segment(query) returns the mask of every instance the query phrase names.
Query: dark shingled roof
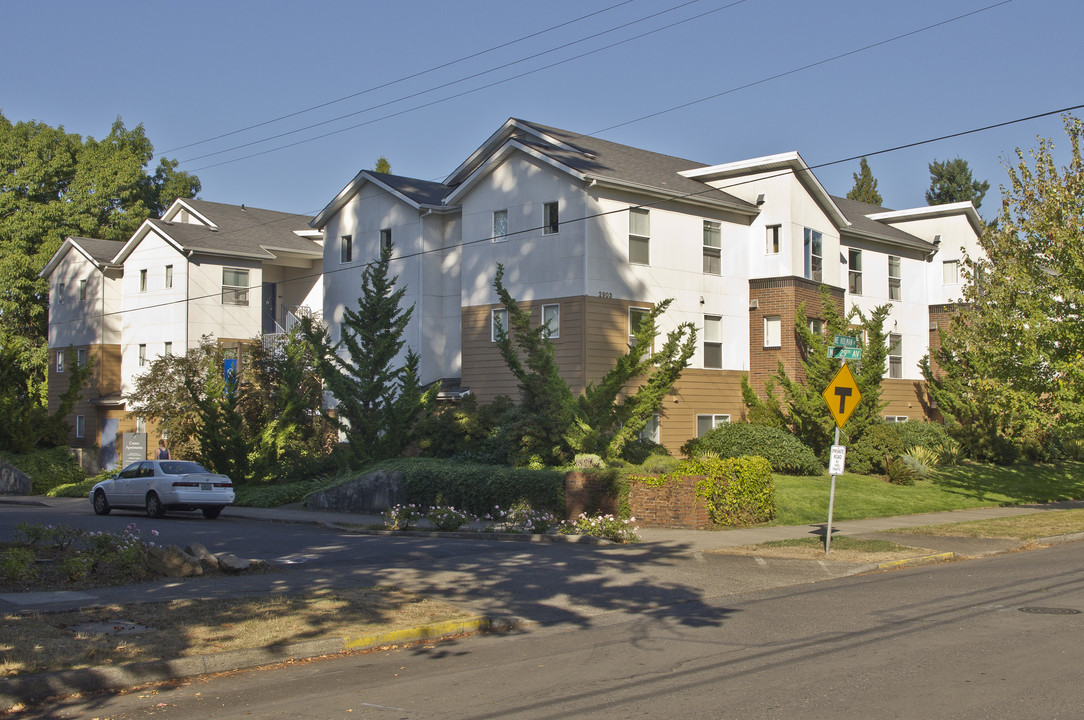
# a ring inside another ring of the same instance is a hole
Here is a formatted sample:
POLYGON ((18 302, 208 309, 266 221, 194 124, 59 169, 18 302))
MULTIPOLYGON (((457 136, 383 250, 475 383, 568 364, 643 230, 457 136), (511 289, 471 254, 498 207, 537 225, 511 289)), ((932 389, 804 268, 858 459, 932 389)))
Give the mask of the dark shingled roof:
POLYGON ((711 188, 704 183, 679 175, 681 171, 705 167, 706 164, 649 151, 526 121, 517 119, 516 122, 529 126, 580 151, 574 152, 548 144, 527 133, 516 133, 517 139, 567 166, 587 175, 601 179, 608 178, 618 181, 638 184, 679 195, 686 195, 706 200, 722 201, 728 204, 755 209, 754 205, 722 191, 711 188))
POLYGON ((420 205, 427 205, 440 206, 444 197, 455 188, 442 183, 395 175, 368 171, 372 176, 420 205))
POLYGON ((100 263, 110 263, 113 259, 125 245, 125 241, 119 241, 80 237, 71 237, 70 240, 84 250, 96 261, 100 263))
POLYGON ((841 197, 832 196, 833 201, 851 224, 851 228, 843 228, 842 232, 852 231, 858 233, 875 236, 888 242, 918 249, 929 252, 936 248, 933 244, 893 226, 867 217, 867 215, 891 212, 890 209, 841 197))
POLYGON ((310 216, 196 200, 183 201, 216 225, 215 229, 197 224, 151 220, 152 224, 188 250, 212 253, 220 252, 245 255, 260 259, 271 259, 275 255, 264 248, 309 254, 322 254, 321 246, 312 240, 298 236, 295 231, 309 231, 310 216))

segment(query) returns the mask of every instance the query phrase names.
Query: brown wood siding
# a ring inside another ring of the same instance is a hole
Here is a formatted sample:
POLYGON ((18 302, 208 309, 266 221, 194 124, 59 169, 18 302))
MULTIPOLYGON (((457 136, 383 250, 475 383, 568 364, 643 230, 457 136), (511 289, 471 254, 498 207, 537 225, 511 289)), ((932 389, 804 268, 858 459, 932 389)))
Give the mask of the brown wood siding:
POLYGON ((664 401, 660 411, 660 442, 676 457, 682 445, 696 436, 697 415, 729 415, 732 423, 744 419, 744 406, 741 398, 740 379, 746 373, 739 371, 686 368, 676 383, 673 391, 664 401))
POLYGON ((923 404, 925 389, 925 382, 918 380, 894 379, 882 379, 881 392, 881 401, 889 403, 880 413, 880 417, 890 416, 906 416, 909 421, 923 421, 928 419, 923 404))

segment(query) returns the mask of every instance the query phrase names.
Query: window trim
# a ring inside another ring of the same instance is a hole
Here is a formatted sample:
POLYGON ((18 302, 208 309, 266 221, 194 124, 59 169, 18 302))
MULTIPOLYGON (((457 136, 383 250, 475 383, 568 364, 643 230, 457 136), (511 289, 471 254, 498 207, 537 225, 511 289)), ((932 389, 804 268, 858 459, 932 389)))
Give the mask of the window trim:
POLYGON ((902 341, 902 334, 896 333, 890 333, 888 337, 888 346, 887 350, 888 360, 888 375, 889 379, 902 379, 903 375, 902 368, 903 364, 902 341), (892 353, 894 349, 898 351, 897 355, 892 353))
POLYGON ((143 293, 147 292, 148 288, 148 269, 140 269, 139 274, 139 292, 143 293))
POLYGON ((888 298, 892 301, 902 301, 902 262, 901 257, 888 255, 888 298), (893 275, 893 260, 895 260, 896 275, 893 275))
POLYGON ((352 262, 352 234, 347 234, 340 237, 340 264, 347 264, 352 262))
POLYGON ((763 347, 766 349, 774 349, 782 347, 782 315, 771 315, 763 317, 763 347), (769 342, 771 333, 769 331, 770 324, 776 324, 778 328, 778 333, 777 344, 771 345, 769 342))
POLYGON ((721 222, 704 219, 703 224, 703 274, 722 275, 722 264, 721 253, 722 243, 721 222), (714 235, 715 245, 709 244, 709 233, 714 235), (714 264, 717 269, 710 269, 709 264, 714 264))
POLYGON ((165 276, 164 287, 170 290, 173 286, 173 274, 174 266, 171 264, 165 266, 165 276))
POLYGON ((497 317, 504 317, 500 325, 507 335, 508 329, 507 325, 509 314, 507 308, 501 307, 491 309, 490 327, 491 333, 491 342, 499 342, 497 330, 498 324, 497 317))
POLYGON ((75 437, 78 439, 85 439, 85 415, 76 415, 75 420, 75 437))
POLYGON ((249 306, 249 269, 223 266, 222 269, 222 287, 221 304, 226 305, 244 307, 249 306), (240 273, 244 273, 245 285, 226 284, 226 272, 240 273), (231 301, 226 298, 237 298, 231 301))
POLYGON ((651 253, 650 232, 650 210, 642 208, 634 208, 629 208, 628 259, 630 264, 650 266, 651 253), (633 232, 633 217, 643 217, 647 234, 645 235, 633 232), (641 243, 646 251, 646 260, 633 259, 634 240, 637 244, 637 250, 640 250, 641 243))
POLYGON ((88 279, 81 279, 79 282, 79 301, 84 303, 87 299, 88 285, 88 279))
POLYGON ((508 209, 502 209, 493 211, 492 222, 492 228, 493 232, 491 241, 495 243, 500 242, 506 242, 508 239, 508 209), (503 230, 499 230, 498 223, 498 218, 503 218, 503 230))
POLYGON ((560 339, 560 304, 556 303, 542 304, 541 313, 541 320, 544 327, 543 334, 547 339, 560 339), (551 308, 556 308, 556 329, 550 329, 549 324, 546 318, 546 311, 551 308))
POLYGON ((722 339, 723 335, 722 326, 722 315, 704 315, 703 367, 706 369, 723 369, 723 344, 722 339), (709 364, 708 360, 709 356, 709 349, 718 351, 718 364, 709 364), (709 332, 709 319, 715 322, 717 333, 713 336, 718 339, 712 339, 712 333, 709 332))
POLYGON ((853 295, 861 296, 863 294, 862 281, 862 249, 848 248, 848 292, 853 295))
POLYGON ((554 201, 543 204, 543 235, 549 235, 558 234, 560 225, 559 216, 559 201, 554 201))
POLYGON ((959 275, 959 270, 960 260, 948 260, 943 262, 943 268, 942 285, 956 285, 960 284, 959 275), (947 280, 945 278, 945 271, 950 266, 952 266, 952 277, 955 279, 947 280))
POLYGON ((823 259, 824 255, 823 238, 823 233, 808 227, 804 227, 804 267, 804 278, 816 282, 823 282, 823 259), (812 251, 817 244, 821 245, 819 254, 812 251))
POLYGON ((896 424, 908 421, 908 416, 896 415, 886 415, 884 419, 888 423, 896 423, 896 424))
POLYGON ((709 432, 722 424, 730 424, 731 420, 731 415, 727 413, 697 413, 695 419, 696 437, 701 437, 704 435, 700 431, 701 418, 711 418, 711 427, 707 429, 709 432))

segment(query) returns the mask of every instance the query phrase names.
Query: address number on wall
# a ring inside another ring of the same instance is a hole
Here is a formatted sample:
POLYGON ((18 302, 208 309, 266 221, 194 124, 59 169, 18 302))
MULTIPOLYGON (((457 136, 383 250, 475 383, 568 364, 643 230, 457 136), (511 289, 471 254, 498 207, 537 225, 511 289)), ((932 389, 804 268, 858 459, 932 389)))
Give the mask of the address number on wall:
POLYGON ((609 292, 601 291, 598 293, 598 297, 603 298, 610 299, 614 298, 612 292, 609 292))

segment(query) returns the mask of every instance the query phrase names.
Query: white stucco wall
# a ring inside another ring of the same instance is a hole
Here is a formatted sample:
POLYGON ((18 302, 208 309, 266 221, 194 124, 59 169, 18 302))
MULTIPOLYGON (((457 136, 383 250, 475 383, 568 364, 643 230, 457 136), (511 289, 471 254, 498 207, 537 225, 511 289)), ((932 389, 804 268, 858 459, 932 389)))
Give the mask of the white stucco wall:
POLYGON ((119 294, 115 273, 103 274, 93 262, 73 247, 67 251, 50 276, 49 313, 49 347, 86 346, 98 343, 120 343, 120 316, 116 313, 119 294), (81 280, 87 280, 86 300, 79 300, 81 280), (63 282, 63 299, 59 295, 59 286, 63 282))

